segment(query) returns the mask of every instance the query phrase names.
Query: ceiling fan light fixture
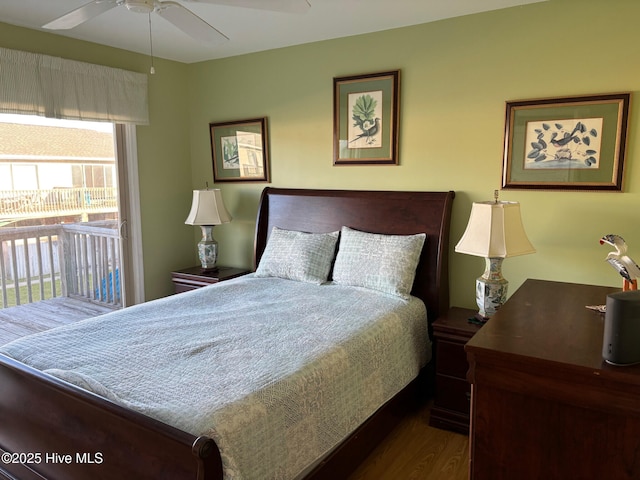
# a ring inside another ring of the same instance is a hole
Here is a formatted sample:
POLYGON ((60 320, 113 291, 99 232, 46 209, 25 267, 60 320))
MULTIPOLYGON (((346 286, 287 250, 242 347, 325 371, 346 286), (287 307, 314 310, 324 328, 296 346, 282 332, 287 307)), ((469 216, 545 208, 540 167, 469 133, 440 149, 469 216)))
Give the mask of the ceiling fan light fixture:
POLYGON ((148 14, 154 11, 155 7, 154 0, 126 0, 125 4, 128 10, 133 12, 140 13, 148 14))

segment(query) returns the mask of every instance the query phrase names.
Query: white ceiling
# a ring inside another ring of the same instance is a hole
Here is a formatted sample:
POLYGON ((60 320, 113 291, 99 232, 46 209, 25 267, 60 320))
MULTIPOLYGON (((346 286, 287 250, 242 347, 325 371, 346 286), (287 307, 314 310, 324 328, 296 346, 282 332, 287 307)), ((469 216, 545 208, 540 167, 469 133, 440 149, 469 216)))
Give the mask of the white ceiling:
MULTIPOLYGON (((180 0, 181 4, 229 37, 229 41, 215 45, 196 41, 159 16, 152 13, 151 18, 154 56, 189 63, 244 54, 259 51, 430 22, 442 19, 533 3, 547 0, 308 0, 312 7, 306 14, 291 14, 201 3, 196 0, 180 0)), ((59 30, 52 33, 146 54, 150 54, 149 15, 129 11, 123 6, 118 6, 70 30, 59 30)), ((0 22, 46 31, 41 26, 64 14, 89 2, 89 0, 0 0, 0 22)))

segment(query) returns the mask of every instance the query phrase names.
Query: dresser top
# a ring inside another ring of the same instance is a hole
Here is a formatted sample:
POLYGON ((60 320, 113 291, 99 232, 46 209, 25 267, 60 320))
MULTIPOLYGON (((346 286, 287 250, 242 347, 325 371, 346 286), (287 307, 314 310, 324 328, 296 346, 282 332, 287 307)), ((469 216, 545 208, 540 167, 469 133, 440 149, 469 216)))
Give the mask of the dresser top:
POLYGON ((466 345, 467 352, 476 355, 510 357, 510 361, 546 364, 550 367, 580 370, 589 369, 592 374, 615 375, 632 375, 640 381, 640 365, 628 367, 612 366, 604 362, 602 355, 602 347, 604 327, 604 315, 587 309, 586 305, 602 305, 606 303, 606 296, 621 290, 615 288, 530 279, 526 281, 472 339, 466 345))

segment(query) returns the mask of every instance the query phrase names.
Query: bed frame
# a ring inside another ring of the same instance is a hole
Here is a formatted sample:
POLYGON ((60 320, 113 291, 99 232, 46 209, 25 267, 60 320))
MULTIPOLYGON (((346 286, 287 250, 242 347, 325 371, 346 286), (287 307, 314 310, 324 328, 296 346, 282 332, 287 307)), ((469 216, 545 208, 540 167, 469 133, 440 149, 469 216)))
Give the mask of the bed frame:
MULTIPOLYGON (((49 376, 0 354, 0 478, 27 480, 135 478, 161 480, 219 480, 223 478, 219 450, 212 439, 191 435, 49 376)), ((389 234, 409 234, 425 232, 427 236, 412 293, 425 301, 431 322, 449 306, 448 273, 449 229, 453 192, 388 192, 281 189, 268 187, 263 191, 257 220, 255 244, 255 264, 259 262, 272 227, 315 232, 336 231, 343 225, 366 231, 389 234)), ((416 385, 416 381, 384 406, 311 471, 306 478, 342 478, 361 461, 394 424, 397 417, 406 407, 416 385)))

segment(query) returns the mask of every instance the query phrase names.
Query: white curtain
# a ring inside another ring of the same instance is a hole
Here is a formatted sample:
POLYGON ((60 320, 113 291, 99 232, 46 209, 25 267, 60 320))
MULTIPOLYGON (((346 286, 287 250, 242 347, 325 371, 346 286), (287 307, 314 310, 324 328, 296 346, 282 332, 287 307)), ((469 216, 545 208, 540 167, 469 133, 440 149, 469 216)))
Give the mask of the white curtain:
POLYGON ((45 117, 148 125, 147 75, 115 68, 15 50, 0 48, 0 112, 37 115, 45 117))

